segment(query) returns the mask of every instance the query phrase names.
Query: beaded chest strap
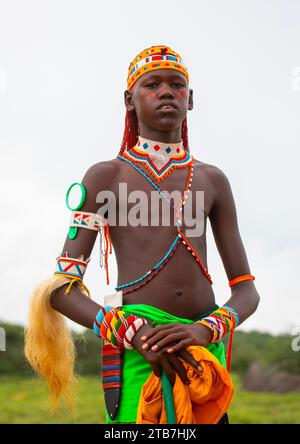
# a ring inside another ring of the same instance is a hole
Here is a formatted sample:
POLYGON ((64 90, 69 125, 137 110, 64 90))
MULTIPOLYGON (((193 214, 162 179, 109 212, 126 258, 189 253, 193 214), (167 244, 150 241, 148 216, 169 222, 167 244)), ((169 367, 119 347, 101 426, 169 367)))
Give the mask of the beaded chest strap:
POLYGON ((117 157, 129 164, 143 176, 175 210, 178 218, 177 221, 177 236, 162 259, 142 276, 135 280, 125 284, 115 287, 116 291, 130 287, 135 284, 139 284, 139 285, 123 292, 123 295, 135 291, 150 282, 169 261, 172 257, 178 245, 179 241, 181 241, 192 255, 200 267, 202 272, 212 285, 212 279, 198 254, 184 235, 180 228, 182 224, 182 209, 186 201, 191 186, 193 175, 193 157, 191 157, 191 161, 189 165, 189 172, 184 194, 178 209, 175 208, 173 204, 163 192, 160 188, 147 174, 131 161, 122 155, 118 155, 117 157))

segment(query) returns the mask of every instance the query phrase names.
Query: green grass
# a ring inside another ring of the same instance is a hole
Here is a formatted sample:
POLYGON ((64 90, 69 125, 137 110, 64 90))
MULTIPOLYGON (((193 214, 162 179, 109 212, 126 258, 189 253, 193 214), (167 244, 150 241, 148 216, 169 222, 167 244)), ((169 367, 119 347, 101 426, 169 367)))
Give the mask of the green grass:
MULTIPOLYGON (((24 378, 1 376, 0 381, 0 423, 8 423, 13 424, 24 423, 48 423, 52 424, 61 423, 105 423, 104 400, 99 378, 93 377, 80 377, 79 395, 77 409, 77 415, 73 416, 65 407, 53 415, 49 408, 49 401, 45 384, 39 381, 28 378, 24 378)), ((262 423, 268 424, 281 423, 289 423, 300 424, 300 393, 291 393, 282 395, 266 393, 253 393, 244 391, 240 389, 238 378, 234 377, 236 391, 229 415, 231 423, 255 424, 262 423)))
POLYGON ((46 384, 36 379, 13 377, 0 377, 0 423, 21 424, 26 424, 30 423, 37 424, 43 423, 56 424, 87 423, 105 423, 104 401, 99 379, 95 377, 90 377, 80 378, 79 392, 78 393, 77 414, 73 415, 66 407, 62 407, 53 414, 51 410, 46 384))
POLYGON ((292 393, 280 394, 261 392, 249 392, 242 390, 241 391, 239 379, 235 375, 233 379, 235 387, 235 393, 229 413, 231 423, 242 424, 300 424, 300 393, 292 393))

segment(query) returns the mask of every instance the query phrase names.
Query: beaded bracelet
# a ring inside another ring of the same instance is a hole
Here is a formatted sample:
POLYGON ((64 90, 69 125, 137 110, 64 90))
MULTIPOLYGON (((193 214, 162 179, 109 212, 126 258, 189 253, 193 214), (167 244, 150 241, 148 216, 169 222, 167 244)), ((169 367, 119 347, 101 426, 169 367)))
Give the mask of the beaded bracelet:
POLYGON ((246 274, 239 276, 229 281, 229 286, 231 287, 236 284, 243 281, 250 280, 255 280, 255 277, 253 275, 249 274, 246 274))
POLYGON ((124 337, 124 347, 129 350, 132 349, 133 349, 132 342, 133 339, 138 330, 144 325, 148 323, 147 322, 146 319, 142 318, 137 318, 129 327, 126 331, 124 337))
POLYGON ((114 307, 110 306, 102 307, 101 305, 100 309, 97 314, 94 321, 93 326, 94 333, 99 337, 101 337, 100 329, 102 321, 103 321, 104 317, 107 312, 108 311, 114 307))
POLYGON ((122 311, 121 307, 116 308, 109 306, 101 307, 97 314, 93 325, 93 329, 96 335, 110 342, 112 347, 120 348, 133 349, 132 342, 134 336, 141 327, 147 323, 146 319, 138 317, 129 313, 122 311))
POLYGON ((224 336, 228 333, 235 329, 239 322, 238 314, 229 306, 224 306, 214 311, 214 312, 210 315, 194 323, 204 325, 210 329, 213 333, 213 337, 211 343, 215 343, 221 341, 224 336))

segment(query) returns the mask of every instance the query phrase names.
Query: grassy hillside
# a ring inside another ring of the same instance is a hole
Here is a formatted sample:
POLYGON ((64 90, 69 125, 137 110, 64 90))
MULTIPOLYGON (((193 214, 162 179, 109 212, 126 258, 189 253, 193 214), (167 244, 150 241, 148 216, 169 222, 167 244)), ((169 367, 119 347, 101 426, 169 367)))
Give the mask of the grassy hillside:
MULTIPOLYGON (((0 323, 6 332, 6 352, 0 352, 0 423, 105 423, 103 396, 100 380, 101 344, 96 336, 90 331, 85 331, 83 335, 74 334, 77 353, 77 371, 80 375, 80 381, 77 414, 73 415, 64 408, 52 415, 49 409, 50 404, 45 384, 35 379, 30 368, 23 355, 23 346, 24 334, 22 326, 0 323)), ((230 423, 265 423, 269 424, 280 423, 295 423, 300 424, 300 392, 282 394, 259 392, 251 392, 243 390, 241 382, 253 363, 259 363, 268 369, 275 368, 289 375, 300 375, 300 352, 293 352, 291 348, 291 342, 293 338, 287 335, 273 336, 267 333, 253 332, 248 333, 237 331, 234 340, 232 366, 236 391, 230 411, 230 423)))
MULTIPOLYGON (((52 423, 66 424, 75 423, 105 423, 103 395, 98 377, 81 377, 80 380, 77 415, 72 416, 65 408, 52 415, 49 409, 49 401, 45 384, 27 377, 18 377, 0 376, 1 387, 0 396, 0 423, 8 423, 12 424, 21 423, 27 424, 52 423)), ((234 379, 236 387, 236 391, 230 411, 230 423, 255 424, 272 424, 287 423, 300 424, 300 398, 299 393, 284 394, 254 393, 245 392, 240 389, 239 378, 235 374, 234 379)))

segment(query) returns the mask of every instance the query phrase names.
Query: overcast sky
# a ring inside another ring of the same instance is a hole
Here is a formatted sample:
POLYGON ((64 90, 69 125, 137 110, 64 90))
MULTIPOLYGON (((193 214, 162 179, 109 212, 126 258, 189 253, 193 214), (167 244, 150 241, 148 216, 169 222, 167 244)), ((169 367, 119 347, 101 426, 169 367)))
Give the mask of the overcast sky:
MULTIPOLYGON (((256 313, 240 327, 244 330, 256 329, 273 333, 290 332, 294 326, 300 326, 299 253, 299 213, 300 77, 300 2, 296 0, 201 1, 197 0, 132 1, 29 1, 0 0, 0 54, 1 240, 1 296, 0 317, 3 321, 25 323, 31 292, 40 280, 52 274, 67 233, 70 213, 65 204, 65 191, 72 182, 81 180, 87 168, 98 161, 111 159, 117 155, 123 132, 125 111, 123 97, 129 63, 144 48, 157 44, 166 44, 181 54, 190 74, 190 86, 194 91, 194 110, 188 114, 190 149, 196 158, 215 165, 222 169, 230 180, 238 212, 239 226, 257 288, 261 296, 261 303, 256 313)), ((117 270, 114 258, 110 258, 111 286, 106 286, 104 273, 98 266, 98 241, 85 277, 94 300, 102 304, 103 294, 112 292, 116 284, 117 270)), ((226 275, 209 227, 208 234, 208 267, 213 279, 217 304, 223 304, 230 296, 226 275)), ((145 271, 150 267, 145 254, 145 271)))

